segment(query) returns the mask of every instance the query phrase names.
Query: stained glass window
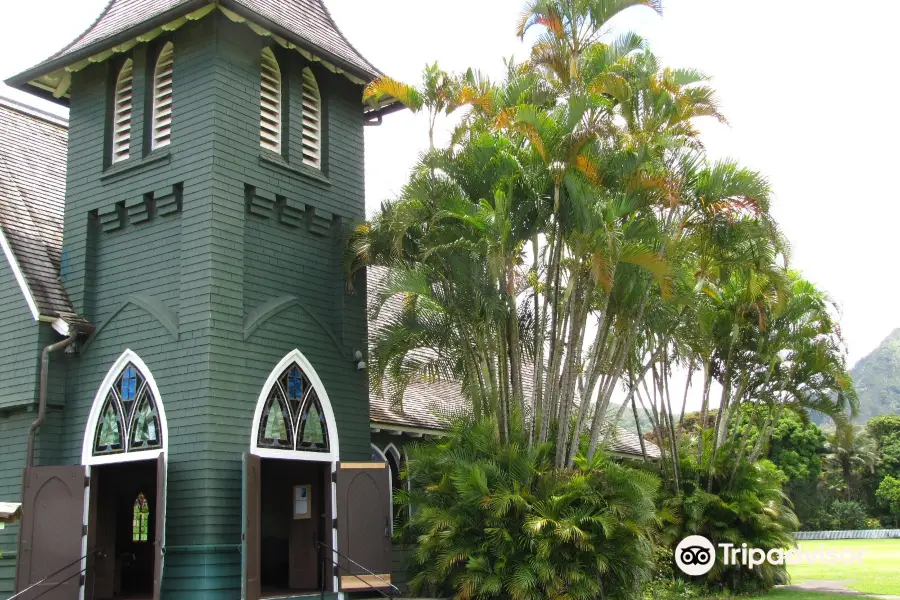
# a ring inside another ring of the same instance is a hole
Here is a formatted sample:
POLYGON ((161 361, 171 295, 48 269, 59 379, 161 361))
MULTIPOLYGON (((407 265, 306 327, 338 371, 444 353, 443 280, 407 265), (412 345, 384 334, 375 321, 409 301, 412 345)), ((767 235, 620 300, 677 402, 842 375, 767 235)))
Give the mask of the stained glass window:
POLYGON ((121 424, 119 420, 119 416, 115 408, 112 399, 108 398, 103 408, 97 427, 97 437, 95 447, 95 453, 113 453, 122 450, 121 428, 121 424))
POLYGON ((149 520, 149 506, 146 498, 143 493, 139 493, 134 502, 133 511, 132 538, 134 542, 144 542, 148 541, 149 520))
POLYGON ((135 451, 158 449, 162 447, 161 425, 156 399, 145 377, 135 365, 128 363, 117 378, 115 384, 108 391, 97 424, 94 440, 93 455, 125 453, 135 451))
POLYGON ((258 431, 257 444, 260 447, 321 452, 328 452, 329 448, 326 422, 318 396, 308 378, 299 365, 294 363, 283 371, 271 389, 265 403, 258 431))
POLYGON ((270 447, 292 449, 292 431, 290 413, 287 404, 279 394, 270 395, 269 400, 264 410, 260 426, 260 445, 265 445, 270 447))
POLYGON ((295 366, 289 369, 288 380, 288 396, 292 399, 302 399, 303 393, 303 376, 299 368, 295 366))
POLYGON ((318 403, 318 398, 313 398, 306 406, 305 411, 301 419, 299 440, 297 449, 321 451, 327 451, 327 433, 326 422, 318 403))

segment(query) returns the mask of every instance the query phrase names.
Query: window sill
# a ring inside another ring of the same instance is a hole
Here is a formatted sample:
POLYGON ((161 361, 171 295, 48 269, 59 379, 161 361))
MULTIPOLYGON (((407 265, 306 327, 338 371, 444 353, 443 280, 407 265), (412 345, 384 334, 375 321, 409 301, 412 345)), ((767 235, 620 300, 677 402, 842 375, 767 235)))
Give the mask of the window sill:
POLYGON ((122 162, 114 164, 107 168, 100 178, 102 180, 111 179, 123 174, 145 169, 154 166, 159 166, 168 164, 171 158, 171 153, 169 149, 165 148, 153 152, 142 158, 128 159, 122 162))
POLYGON ((259 157, 261 165, 267 167, 275 167, 287 171, 292 174, 298 175, 312 179, 320 183, 330 186, 331 184, 330 179, 319 170, 303 165, 294 165, 289 163, 279 155, 266 150, 262 150, 259 157))

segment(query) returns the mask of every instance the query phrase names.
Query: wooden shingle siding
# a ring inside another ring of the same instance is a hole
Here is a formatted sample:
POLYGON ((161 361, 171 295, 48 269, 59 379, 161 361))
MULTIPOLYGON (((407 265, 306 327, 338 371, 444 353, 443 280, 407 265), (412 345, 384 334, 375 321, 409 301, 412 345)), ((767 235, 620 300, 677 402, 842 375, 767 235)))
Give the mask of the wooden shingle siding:
MULTIPOLYGON (((18 410, 19 411, 4 414, 0 421, 0 493, 5 500, 19 502, 21 497, 21 489, 27 432, 36 415, 34 411, 18 410)), ((0 552, 3 556, 0 560, 0 596, 7 597, 13 593, 19 525, 15 523, 6 526, 0 533, 0 552)))
MULTIPOLYGON (((40 349, 56 336, 48 324, 35 322, 5 257, 0 257, 0 328, 0 373, 2 377, 0 388, 0 485, 0 499, 13 502, 20 501, 22 477, 28 428, 36 417, 35 405, 37 401, 40 349)), ((62 443, 62 409, 57 407, 65 403, 65 360, 58 357, 51 357, 52 373, 48 401, 49 408, 44 426, 36 439, 35 450, 35 464, 54 464, 58 459, 62 443)), ((0 598, 12 595, 15 572, 18 532, 18 524, 9 524, 0 534, 0 598)))
POLYGON ((0 409, 34 403, 39 364, 37 359, 39 328, 28 307, 20 287, 6 258, 0 252, 0 305, 3 309, 0 313, 0 373, 2 373, 2 385, 0 385, 0 409))
MULTIPOLYGON (((326 388, 336 415, 342 461, 370 459, 366 371, 357 371, 352 351, 367 348, 363 280, 355 297, 344 294, 336 224, 348 226, 364 217, 361 87, 312 64, 324 100, 322 171, 313 177, 303 165, 300 140, 303 58, 295 52, 279 56, 287 99, 284 165, 264 160, 259 145, 259 56, 265 39, 217 13, 174 31, 174 106, 171 145, 149 152, 147 78, 135 76, 130 159, 106 168, 108 87, 113 73, 107 64, 94 64, 73 75, 62 277, 75 307, 99 329, 77 355, 54 358, 51 372, 69 374, 51 396, 52 409, 38 443, 38 461, 79 464, 86 423, 95 394, 112 363, 129 347, 141 357, 156 380, 169 424, 166 547, 163 595, 167 598, 236 598, 240 588, 241 454, 249 449, 252 420, 262 385, 278 360, 296 347, 311 361, 326 388), (245 341, 244 327, 246 316, 262 304, 287 294, 299 300, 263 321, 245 341), (277 198, 270 218, 247 214, 245 198, 247 185, 277 198), (181 211, 161 215, 152 202, 142 211, 141 199, 177 187, 181 194, 181 211), (177 340, 160 320, 129 297, 146 295, 175 315, 177 340), (104 232, 94 215, 112 211, 121 202, 120 227, 104 232), (289 219, 279 219, 279 201, 294 208, 289 219)), ((1 418, 0 427, 18 431, 3 439, 8 446, 6 480, 17 482, 6 490, 17 495, 28 419, 1 418)), ((159 49, 140 43, 131 53, 136 74, 147 72, 159 49)), ((33 328, 34 363, 27 377, 35 385, 39 333, 36 322, 20 321, 33 328)), ((14 548, 15 533, 0 534, 0 548, 14 548)), ((0 591, 13 586, 0 567, 0 591)))
MULTIPOLYGON (((235 599, 240 589, 241 454, 249 450, 252 421, 261 387, 278 360, 296 347, 310 360, 326 388, 336 416, 342 461, 369 461, 368 373, 357 370, 352 352, 366 349, 365 281, 358 281, 356 297, 344 294, 337 229, 364 219, 362 88, 290 52, 279 55, 286 100, 285 152, 274 163, 259 146, 259 76, 261 47, 269 40, 217 13, 173 31, 174 56, 172 137, 169 145, 149 153, 147 76, 159 49, 153 43, 136 45, 130 55, 134 63, 134 97, 129 159, 109 167, 108 98, 115 71, 107 64, 95 64, 73 74, 65 222, 61 277, 76 309, 98 328, 74 356, 61 353, 51 359, 51 409, 37 444, 38 464, 79 464, 90 406, 110 366, 128 347, 140 356, 157 382, 168 423, 166 548, 163 594, 164 598, 235 599), (313 69, 322 94, 322 172, 302 165, 302 68, 313 69), (298 299, 261 322, 245 340, 245 319, 259 306, 285 295, 298 299), (277 200, 269 216, 248 215, 245 190, 250 186, 277 200), (130 298, 148 298, 174 319, 171 323, 130 298), (102 228, 97 215, 118 211, 121 220, 116 228, 102 228), (169 198, 169 192, 180 197, 180 211, 168 198, 161 212, 152 197, 169 198), (288 218, 279 218, 281 206, 290 206, 288 218)), ((12 404, 34 402, 39 346, 54 340, 52 330, 33 321, 17 287, 8 286, 9 274, 0 269, 0 297, 19 300, 21 316, 5 311, 0 328, 18 340, 7 349, 0 339, 0 361, 9 360, 22 379, 3 379, 12 404), (28 349, 34 359, 22 361, 15 352, 28 349)), ((35 413, 20 411, 0 417, 0 492, 3 498, 18 496, 27 427, 35 413)), ((13 589, 6 553, 0 564, 0 592, 13 589)), ((0 550, 15 549, 15 530, 0 531, 0 550)))

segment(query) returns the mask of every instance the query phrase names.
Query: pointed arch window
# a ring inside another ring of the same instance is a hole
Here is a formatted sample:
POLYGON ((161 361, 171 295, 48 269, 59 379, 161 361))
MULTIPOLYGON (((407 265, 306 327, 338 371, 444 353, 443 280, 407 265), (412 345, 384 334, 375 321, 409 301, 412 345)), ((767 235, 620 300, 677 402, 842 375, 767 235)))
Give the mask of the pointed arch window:
POLYGON ((132 542, 147 542, 149 530, 149 506, 146 497, 142 491, 137 496, 134 502, 133 507, 132 538, 132 542))
POLYGON ((257 442, 258 447, 285 450, 296 450, 312 452, 330 452, 327 423, 319 397, 308 377, 299 364, 291 363, 281 373, 271 388, 265 402, 259 424, 257 442))
POLYGON ((112 127, 112 153, 111 162, 115 163, 129 158, 130 152, 130 142, 133 96, 133 61, 129 58, 123 63, 116 80, 114 95, 113 120, 112 127))
POLYGON ((98 456, 158 449, 162 448, 162 430, 158 407, 158 402, 146 378, 134 364, 129 361, 121 371, 106 395, 95 430, 92 452, 94 456, 98 456))
POLYGON ((174 47, 172 42, 167 42, 159 53, 154 71, 153 83, 152 132, 151 149, 167 146, 171 140, 171 133, 173 98, 174 47))
POLYGON ((304 68, 302 74, 303 83, 302 106, 302 157, 303 163, 315 168, 321 168, 321 140, 322 136, 321 117, 321 96, 315 76, 309 68, 304 68))
POLYGON ((278 61, 270 48, 264 48, 261 55, 260 117, 260 144, 264 148, 280 153, 282 146, 281 142, 282 132, 282 78, 278 61))

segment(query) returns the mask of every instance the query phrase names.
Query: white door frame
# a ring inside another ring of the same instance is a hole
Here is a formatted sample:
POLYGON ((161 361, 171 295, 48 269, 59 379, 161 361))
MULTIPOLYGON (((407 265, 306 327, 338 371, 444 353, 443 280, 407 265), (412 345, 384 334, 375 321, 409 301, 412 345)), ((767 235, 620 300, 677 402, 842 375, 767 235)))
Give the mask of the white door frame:
MULTIPOLYGON (((337 490, 335 476, 339 459, 339 443, 338 432, 332 406, 325 387, 313 366, 300 350, 295 348, 283 357, 270 373, 258 397, 251 428, 250 453, 260 457, 287 460, 330 463, 331 471, 331 488, 332 524, 337 520, 337 490), (329 448, 329 452, 314 452, 258 447, 258 432, 266 402, 272 388, 285 369, 295 361, 311 383, 317 395, 326 420, 329 448)), ((338 538, 336 529, 332 526, 332 548, 338 551, 338 538)), ((338 575, 333 573, 333 592, 338 593, 340 598, 338 575)))
MULTIPOLYGON (((145 363, 134 351, 126 348, 109 369, 95 395, 85 430, 82 453, 82 463, 85 467, 86 475, 90 478, 92 466, 150 460, 157 460, 160 454, 164 455, 165 477, 167 484, 168 458, 168 433, 167 422, 161 394, 152 373, 145 363), (146 450, 127 453, 127 439, 123 439, 123 452, 116 454, 93 456, 94 438, 98 421, 109 390, 115 383, 119 375, 128 363, 132 363, 140 372, 149 386, 154 398, 160 421, 160 433, 162 437, 162 445, 160 449, 146 450)), ((83 525, 85 533, 82 537, 82 556, 87 555, 87 537, 90 509, 90 486, 85 486, 83 525)), ((163 522, 156 525, 162 528, 160 539, 164 547, 166 531, 165 522, 168 484, 165 493, 162 497, 163 505, 163 522)), ((86 573, 87 559, 82 557, 81 565, 82 571, 86 573)), ((84 600, 84 585, 81 584, 79 594, 79 600, 84 600)))

